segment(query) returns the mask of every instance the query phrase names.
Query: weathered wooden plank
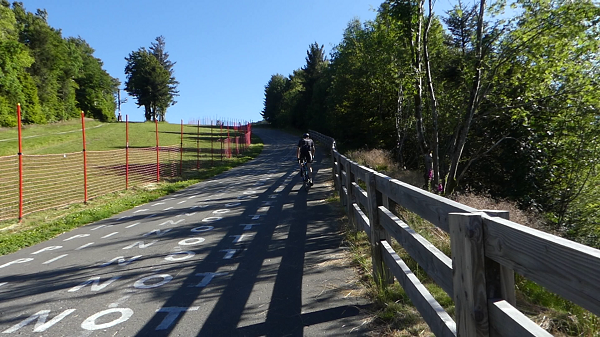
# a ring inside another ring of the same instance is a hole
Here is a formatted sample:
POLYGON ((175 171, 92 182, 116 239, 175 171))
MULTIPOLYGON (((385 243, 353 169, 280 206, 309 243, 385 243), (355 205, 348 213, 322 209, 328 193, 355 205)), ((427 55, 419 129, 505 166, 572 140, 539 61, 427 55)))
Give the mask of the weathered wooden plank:
POLYGON ((347 179, 347 173, 346 171, 342 171, 341 173, 342 185, 346 187, 347 187, 346 183, 347 179))
POLYGON ((394 251, 388 242, 383 241, 381 246, 383 258, 393 274, 404 289, 413 304, 421 314, 433 333, 437 336, 456 336, 456 324, 448 314, 423 285, 399 256, 394 251))
POLYGON ((367 192, 361 188, 358 184, 354 182, 352 184, 354 191, 353 195, 354 195, 357 202, 361 205, 366 208, 368 204, 368 199, 367 192))
POLYGON ((453 297, 452 270, 452 260, 428 241, 416 232, 387 209, 383 207, 379 207, 380 220, 385 229, 393 236, 428 275, 451 297, 453 297))
POLYGON ((445 231, 448 232, 448 213, 457 213, 476 212, 477 210, 418 188, 383 175, 376 176, 376 183, 377 189, 400 205, 413 212, 445 231))
POLYGON ((311 133, 311 138, 312 138, 321 142, 325 143, 328 147, 332 147, 335 140, 332 138, 325 135, 314 130, 309 130, 310 135, 311 133))
POLYGON ((353 229, 356 229, 356 222, 354 219, 354 214, 352 205, 355 201, 353 190, 354 190, 353 185, 353 175, 351 172, 350 167, 352 164, 351 162, 347 162, 345 168, 346 174, 345 178, 346 178, 345 182, 347 197, 347 202, 346 209, 348 217, 348 221, 353 229))
POLYGON ((457 331, 459 336, 489 336, 489 318, 487 304, 487 297, 485 273, 485 258, 481 214, 463 213, 451 213, 449 217, 449 225, 451 240, 453 275, 453 296, 457 321, 457 331))
POLYGON ((340 155, 339 160, 338 160, 342 166, 342 167, 346 165, 345 164, 350 160, 348 158, 342 155, 340 155))
POLYGON ((514 270, 525 277, 543 286, 549 290, 585 308, 595 314, 600 316, 600 250, 596 249, 503 219, 483 216, 485 251, 487 257, 514 270))
POLYGON ((370 170, 367 168, 356 163, 353 164, 351 168, 352 172, 355 176, 355 179, 359 179, 363 181, 366 181, 366 175, 370 170))
POLYGON ((357 221, 358 228, 364 230, 370 239, 371 236, 370 223, 368 218, 360 208, 357 204, 353 204, 355 214, 355 218, 357 221))
MULTIPOLYGON (((485 263, 486 273, 486 278, 488 298, 501 299, 505 300, 511 305, 516 306, 516 299, 515 276, 514 270, 497 262, 487 258, 485 263)), ((486 215, 493 217, 499 217, 503 219, 509 220, 509 211, 491 210, 482 210, 486 215)))
POLYGON ((488 303, 488 310, 490 318, 490 335, 495 337, 498 336, 504 336, 508 337, 519 336, 528 337, 526 336, 536 337, 553 336, 507 302, 503 300, 499 301, 491 302, 488 303))
POLYGON ((388 267, 384 263, 382 255, 381 242, 385 240, 386 235, 385 230, 379 222, 379 218, 378 207, 382 205, 381 194, 378 193, 375 183, 375 176, 378 174, 374 172, 369 172, 367 175, 366 185, 367 184, 368 205, 367 209, 371 231, 371 252, 373 275, 376 284, 383 284, 390 272, 388 267))

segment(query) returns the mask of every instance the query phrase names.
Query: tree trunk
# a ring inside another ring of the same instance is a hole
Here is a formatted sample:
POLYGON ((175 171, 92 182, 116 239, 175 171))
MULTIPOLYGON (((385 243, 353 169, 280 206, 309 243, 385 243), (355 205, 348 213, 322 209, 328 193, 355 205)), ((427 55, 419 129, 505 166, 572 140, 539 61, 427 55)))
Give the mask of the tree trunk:
POLYGON ((457 176, 458 167, 466 142, 471 123, 474 115, 479 107, 483 59, 483 46, 482 42, 483 30, 483 21, 485 6, 485 0, 480 0, 480 7, 477 24, 476 43, 476 58, 475 67, 476 73, 473 82, 468 106, 461 126, 458 132, 451 159, 451 165, 448 173, 448 177, 445 192, 447 194, 453 193, 459 183, 457 176))
POLYGON ((402 151, 405 135, 406 134, 404 124, 402 120, 403 117, 402 112, 402 107, 404 99, 403 87, 401 82, 398 89, 398 95, 396 116, 395 120, 396 124, 397 145, 396 150, 397 148, 397 159, 400 167, 404 168, 404 159, 402 153, 402 151))
POLYGON ((425 172, 424 176, 426 185, 429 180, 428 178, 429 174, 427 171, 427 159, 425 158, 429 152, 429 147, 426 139, 422 113, 423 111, 423 101, 422 97, 423 93, 422 80, 422 56, 421 52, 423 16, 423 6, 424 0, 419 0, 418 6, 416 35, 413 39, 412 32, 410 37, 412 46, 413 56, 413 66, 415 73, 415 84, 416 92, 414 96, 415 106, 416 131, 421 154, 425 162, 425 172))
POLYGON ((438 123, 438 102, 435 95, 433 80, 432 78, 430 64, 428 48, 428 39, 433 15, 432 10, 432 0, 428 0, 429 8, 429 14, 423 39, 424 57, 424 62, 426 70, 427 82, 431 101, 430 105, 432 117, 433 129, 433 133, 431 139, 431 144, 433 152, 433 181, 430 183, 436 192, 439 184, 439 146, 438 123))

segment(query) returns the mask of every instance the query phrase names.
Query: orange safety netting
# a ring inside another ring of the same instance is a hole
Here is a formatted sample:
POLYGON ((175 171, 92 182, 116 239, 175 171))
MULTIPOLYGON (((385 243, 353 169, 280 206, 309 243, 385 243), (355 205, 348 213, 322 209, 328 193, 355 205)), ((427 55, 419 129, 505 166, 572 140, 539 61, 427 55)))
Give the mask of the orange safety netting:
MULTIPOLYGON (((181 144, 170 146, 160 146, 158 155, 160 169, 157 175, 157 147, 134 148, 124 149, 105 151, 86 151, 87 185, 84 180, 84 152, 42 155, 22 155, 23 165, 23 215, 47 209, 59 207, 86 200, 85 188, 87 187, 87 198, 91 199, 102 195, 136 186, 154 183, 161 180, 179 176, 188 171, 198 169, 202 166, 202 160, 213 165, 215 160, 222 160, 244 152, 248 149, 251 143, 251 124, 224 129, 222 125, 210 134, 211 146, 202 148, 199 144, 200 136, 191 134, 181 144), (230 137, 225 136, 232 131, 230 137)), ((0 157, 0 220, 19 218, 19 159, 17 155, 0 157)))
MULTIPOLYGON (((74 153, 42 155, 23 155, 23 215, 47 209, 85 201, 84 180, 83 152, 74 153)), ((87 195, 89 199, 113 192, 126 189, 127 166, 126 161, 126 149, 107 151, 87 151, 87 195)), ((0 158, 0 220, 4 220, 18 217, 19 199, 19 179, 18 156, 6 156, 0 158)), ((157 182, 157 170, 156 147, 129 149, 128 187, 157 182)), ((160 175, 161 179, 179 175, 179 154, 180 150, 178 146, 159 147, 160 175)))
POLYGON ((17 154, 12 156, 8 156, 0 157, 0 219, 18 218, 19 196, 19 169, 18 158, 17 154))

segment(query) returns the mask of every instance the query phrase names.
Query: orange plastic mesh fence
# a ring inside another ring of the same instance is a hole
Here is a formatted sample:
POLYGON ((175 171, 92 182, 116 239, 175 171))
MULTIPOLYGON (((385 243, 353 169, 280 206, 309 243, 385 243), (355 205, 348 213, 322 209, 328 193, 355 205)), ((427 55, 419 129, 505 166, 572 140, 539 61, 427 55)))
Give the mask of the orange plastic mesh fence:
POLYGON ((8 156, 0 157, 0 219, 18 218, 19 187, 19 177, 18 158, 17 154, 12 156, 8 156))
POLYGON ((39 155, 23 155, 23 214, 26 214, 54 207, 62 206, 75 202, 84 202, 83 156, 83 152, 78 153, 39 155))
MULTIPOLYGON (((83 152, 74 153, 43 155, 23 155, 23 215, 47 209, 84 201, 83 152)), ((126 149, 107 151, 87 151, 87 186, 89 199, 105 194, 126 189, 126 149)), ((0 220, 4 220, 18 218, 19 196, 18 156, 0 157, 0 220)), ((156 147, 150 148, 129 148, 129 187, 133 186, 156 182, 156 147)), ((159 147, 160 176, 161 180, 179 175, 179 146, 159 147)))
MULTIPOLYGON (((84 189, 83 152, 76 153, 41 155, 23 155, 23 215, 46 209, 59 207, 78 202, 83 202, 85 198, 84 189)), ((227 129, 216 127, 209 132, 203 131, 203 136, 210 135, 211 142, 200 144, 198 130, 185 132, 183 144, 159 147, 160 176, 161 180, 179 176, 185 172, 201 168, 206 165, 212 165, 217 161, 245 152, 250 144, 250 125, 227 129), (230 138, 225 137, 229 131, 230 138)), ((125 149, 106 151, 87 151, 87 194, 89 199, 131 187, 155 183, 157 178, 156 147, 147 148, 129 148, 128 182, 126 182, 126 174, 127 170, 125 149)), ((15 219, 19 217, 19 176, 18 155, 0 157, 0 220, 15 219)))
POLYGON ((88 197, 93 198, 105 194, 125 189, 125 172, 126 174, 125 157, 126 153, 123 148, 122 150, 100 151, 87 151, 87 168, 88 190, 88 197))

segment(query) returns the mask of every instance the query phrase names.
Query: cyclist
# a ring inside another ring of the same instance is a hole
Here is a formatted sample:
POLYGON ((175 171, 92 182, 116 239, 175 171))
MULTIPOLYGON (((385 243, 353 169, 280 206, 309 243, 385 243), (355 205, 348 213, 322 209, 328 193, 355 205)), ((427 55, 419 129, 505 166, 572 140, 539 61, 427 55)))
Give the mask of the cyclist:
MULTIPOLYGON (((314 141, 310 137, 309 133, 305 133, 300 140, 298 144, 297 151, 297 155, 298 163, 301 163, 303 159, 306 159, 307 164, 309 171, 309 182, 312 187, 313 183, 313 177, 311 164, 313 160, 315 153, 315 148, 314 141)), ((300 165, 300 170, 302 169, 300 165)))

